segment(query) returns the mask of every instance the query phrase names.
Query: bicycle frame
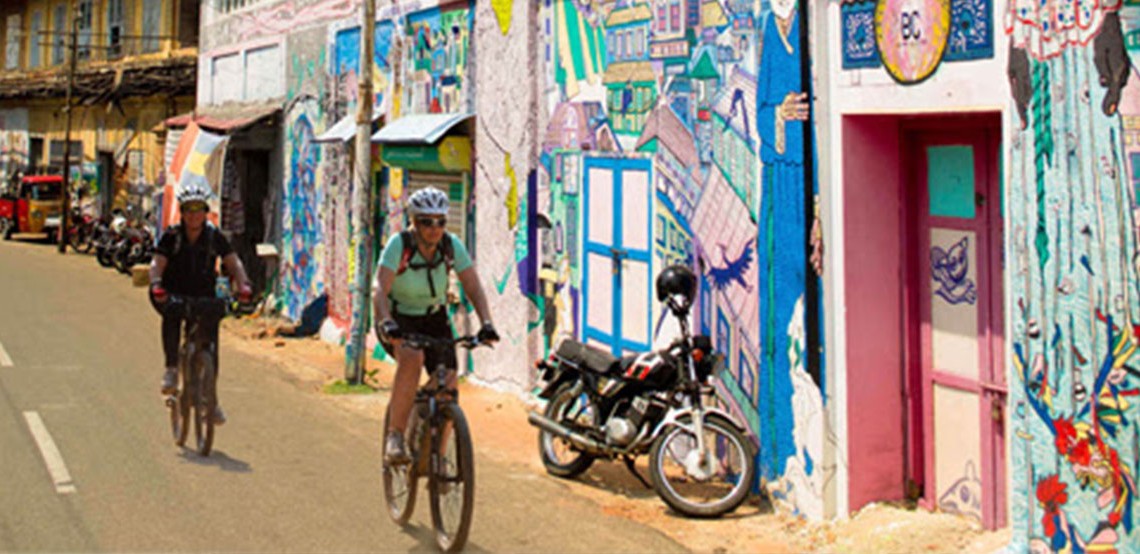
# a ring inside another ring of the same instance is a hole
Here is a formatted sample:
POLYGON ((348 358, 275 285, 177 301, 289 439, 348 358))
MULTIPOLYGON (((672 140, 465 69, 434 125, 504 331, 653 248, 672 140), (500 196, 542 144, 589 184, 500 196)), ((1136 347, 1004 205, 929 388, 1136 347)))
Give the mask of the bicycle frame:
MULTIPOLYGON (((413 411, 426 404, 426 408, 421 418, 420 425, 425 425, 431 430, 432 446, 432 471, 436 469, 438 442, 442 440, 442 435, 437 440, 437 431, 441 428, 439 420, 442 404, 458 404, 458 389, 447 386, 449 371, 444 362, 440 361, 431 373, 431 381, 417 390, 413 404, 413 411)), ((435 358, 441 360, 447 349, 457 345, 472 348, 481 345, 475 337, 469 336, 452 339, 442 339, 419 335, 409 335, 401 346, 426 352, 433 350, 438 354, 435 358)), ((413 461, 414 465, 420 463, 419 459, 413 461)), ((416 452, 417 458, 422 454, 416 452)))

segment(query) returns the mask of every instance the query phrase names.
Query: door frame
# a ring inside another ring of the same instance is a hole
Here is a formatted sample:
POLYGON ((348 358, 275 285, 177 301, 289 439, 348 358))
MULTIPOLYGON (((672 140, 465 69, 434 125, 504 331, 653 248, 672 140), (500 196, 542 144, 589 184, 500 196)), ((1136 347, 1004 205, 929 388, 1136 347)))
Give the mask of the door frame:
POLYGON ((933 397, 935 384, 978 395, 978 418, 981 437, 979 469, 983 490, 981 502, 982 522, 988 530, 1003 527, 1007 521, 1005 432, 1004 417, 1007 392, 1004 347, 1003 192, 1000 179, 1001 112, 965 116, 918 118, 903 123, 905 178, 903 182, 903 228, 905 287, 903 295, 905 360, 903 382, 906 389, 906 477, 910 483, 921 483, 919 505, 932 510, 937 507, 939 485, 936 481, 933 397), (932 367, 931 304, 922 300, 932 294, 929 269, 930 231, 931 226, 976 232, 976 237, 986 236, 985 251, 977 250, 978 314, 979 377, 975 380, 936 370, 932 367), (953 219, 929 216, 929 197, 926 179, 926 158, 920 150, 928 146, 971 143, 974 147, 975 181, 984 179, 985 203, 978 209, 985 222, 965 224, 953 219))
POLYGON ((582 207, 580 211, 583 217, 581 258, 582 278, 582 307, 580 315, 583 342, 593 339, 610 347, 612 354, 620 356, 624 350, 635 351, 649 350, 652 342, 653 303, 650 291, 645 291, 647 298, 646 326, 649 331, 648 341, 644 343, 627 340, 623 331, 622 272, 615 272, 611 281, 611 335, 589 326, 589 253, 611 255, 611 250, 617 248, 624 252, 621 258, 646 264, 651 282, 653 273, 653 196, 655 192, 652 177, 652 159, 641 158, 582 157, 582 207), (647 181, 646 209, 648 210, 645 250, 630 250, 625 247, 623 232, 625 197, 623 190, 624 173, 631 170, 645 172, 647 181), (592 214, 588 214, 592 190, 589 175, 592 168, 610 169, 612 182, 612 233, 611 244, 605 246, 590 240, 590 223, 592 214))

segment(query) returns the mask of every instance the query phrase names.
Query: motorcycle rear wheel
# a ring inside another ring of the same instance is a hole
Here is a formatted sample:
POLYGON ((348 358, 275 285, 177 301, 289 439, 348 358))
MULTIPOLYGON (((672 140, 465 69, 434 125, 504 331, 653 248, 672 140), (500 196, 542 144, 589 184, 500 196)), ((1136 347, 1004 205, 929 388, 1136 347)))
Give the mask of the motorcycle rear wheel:
MULTIPOLYGON (((538 436, 538 443, 541 459, 548 473, 563 478, 572 478, 586 471, 595 461, 596 457, 578 449, 567 440, 541 429, 538 436)), ((587 397, 576 392, 573 383, 565 383, 556 390, 546 408, 544 415, 548 418, 563 425, 567 419, 574 419, 574 427, 585 426, 595 426, 597 422, 596 408, 590 405, 587 397)))

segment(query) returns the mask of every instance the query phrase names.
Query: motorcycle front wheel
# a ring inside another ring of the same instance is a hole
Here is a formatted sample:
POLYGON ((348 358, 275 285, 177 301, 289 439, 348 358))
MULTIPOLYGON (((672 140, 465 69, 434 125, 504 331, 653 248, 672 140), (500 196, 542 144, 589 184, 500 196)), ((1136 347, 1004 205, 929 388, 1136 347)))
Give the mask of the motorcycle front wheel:
MULTIPOLYGON (((538 445, 542 461, 548 473, 562 478, 572 478, 586 471, 594 463, 595 457, 579 449, 567 440, 541 429, 538 436, 538 445)), ((596 409, 585 394, 581 394, 573 383, 564 383, 551 397, 544 414, 547 418, 573 429, 591 428, 597 425, 596 409)))
POLYGON ((650 476, 654 489, 666 504, 679 513, 692 517, 710 518, 722 516, 736 509, 748 496, 755 477, 755 459, 747 439, 730 421, 716 414, 706 415, 703 431, 707 454, 702 461, 698 450, 696 436, 692 429, 692 417, 687 415, 657 437, 650 450, 650 476))

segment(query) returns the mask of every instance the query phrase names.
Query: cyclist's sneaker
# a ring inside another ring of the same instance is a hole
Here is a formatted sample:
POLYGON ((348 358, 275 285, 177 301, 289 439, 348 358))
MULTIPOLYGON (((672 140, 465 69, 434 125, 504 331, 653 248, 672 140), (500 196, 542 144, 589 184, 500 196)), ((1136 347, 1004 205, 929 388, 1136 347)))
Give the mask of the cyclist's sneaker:
POLYGON ((215 426, 220 426, 225 424, 227 420, 225 414, 220 405, 215 405, 215 407, 212 416, 212 421, 215 426))
POLYGON ((161 390, 163 395, 171 395, 177 393, 177 389, 178 367, 169 367, 165 369, 163 377, 161 390))
POLYGON ((406 451, 404 444, 404 439, 402 433, 394 431, 388 434, 385 445, 385 459, 388 464, 393 465, 400 465, 409 463, 411 461, 406 451))

